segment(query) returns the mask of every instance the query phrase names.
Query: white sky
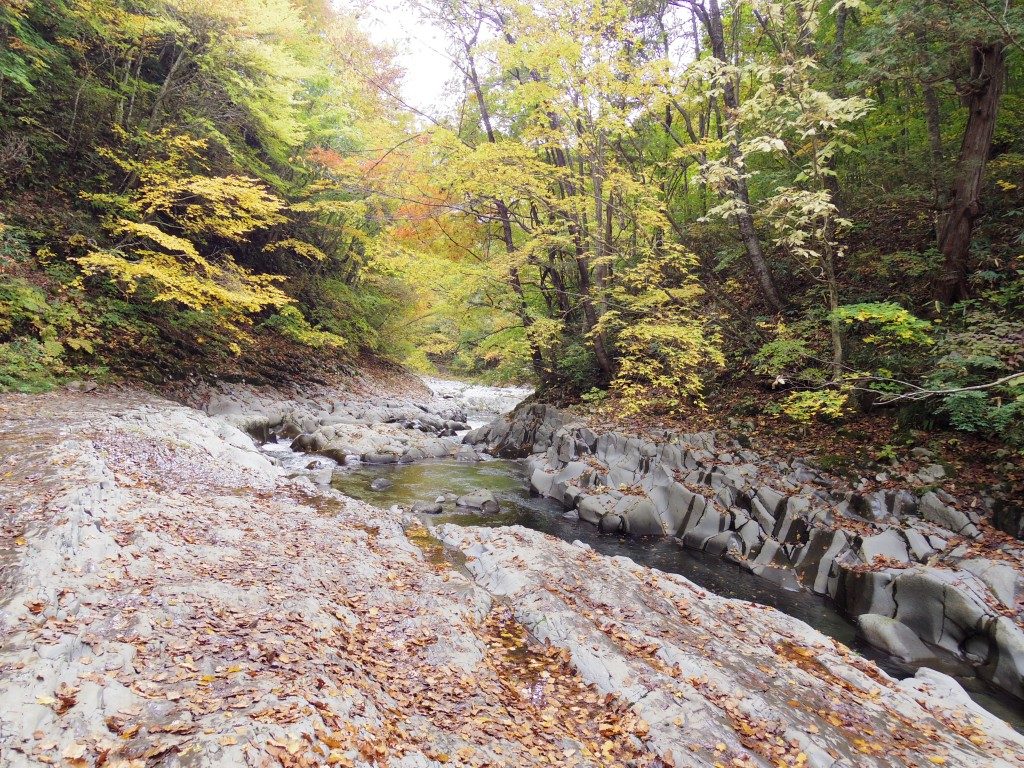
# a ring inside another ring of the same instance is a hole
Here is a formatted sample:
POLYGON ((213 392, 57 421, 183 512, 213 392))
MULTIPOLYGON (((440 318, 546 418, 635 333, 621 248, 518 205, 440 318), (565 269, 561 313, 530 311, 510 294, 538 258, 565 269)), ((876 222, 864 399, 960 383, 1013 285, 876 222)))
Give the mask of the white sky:
POLYGON ((393 45, 398 51, 398 61, 405 71, 402 92, 403 99, 412 106, 430 115, 436 115, 443 110, 445 87, 456 75, 456 71, 444 54, 445 42, 437 30, 421 22, 414 11, 402 0, 337 0, 338 4, 356 14, 361 26, 375 42, 393 45))

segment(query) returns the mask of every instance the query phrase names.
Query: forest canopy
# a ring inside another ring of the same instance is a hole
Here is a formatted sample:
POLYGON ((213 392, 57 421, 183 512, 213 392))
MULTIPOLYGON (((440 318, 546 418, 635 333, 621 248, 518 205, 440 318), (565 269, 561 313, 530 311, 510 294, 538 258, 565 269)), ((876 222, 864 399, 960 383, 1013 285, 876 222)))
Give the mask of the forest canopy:
POLYGON ((442 33, 456 74, 446 106, 429 114, 404 103, 394 51, 371 42, 353 17, 324 0, 5 0, 0 18, 0 388, 40 389, 72 377, 130 372, 157 378, 182 374, 184 359, 212 370, 280 343, 335 361, 370 353, 420 368, 497 381, 530 380, 547 390, 632 413, 678 413, 701 407, 716 391, 753 391, 790 420, 837 419, 864 409, 895 406, 923 425, 942 424, 1024 446, 1024 92, 1021 82, 1024 10, 1001 0, 736 0, 479 2, 410 0, 405 12, 442 33))

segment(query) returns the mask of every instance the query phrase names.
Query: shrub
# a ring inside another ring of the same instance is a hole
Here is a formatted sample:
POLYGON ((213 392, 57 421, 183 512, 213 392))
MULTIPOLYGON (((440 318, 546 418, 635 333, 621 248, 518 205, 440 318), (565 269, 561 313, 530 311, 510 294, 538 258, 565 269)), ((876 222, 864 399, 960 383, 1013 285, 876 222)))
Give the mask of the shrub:
POLYGON ((340 349, 346 346, 346 340, 340 336, 313 326, 309 323, 298 308, 293 305, 288 305, 283 307, 276 313, 270 316, 262 325, 277 332, 283 336, 303 345, 316 349, 340 349))

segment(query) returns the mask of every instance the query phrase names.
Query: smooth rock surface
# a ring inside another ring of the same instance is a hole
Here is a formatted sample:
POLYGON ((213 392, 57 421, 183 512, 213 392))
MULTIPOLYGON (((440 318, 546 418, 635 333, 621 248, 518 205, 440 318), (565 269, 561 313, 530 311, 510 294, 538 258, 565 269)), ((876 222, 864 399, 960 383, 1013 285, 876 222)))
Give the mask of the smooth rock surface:
POLYGON ((940 489, 926 490, 919 499, 911 487, 867 492, 843 488, 841 481, 798 461, 775 465, 729 439, 712 432, 661 435, 658 440, 615 432, 596 433, 589 425, 541 403, 526 403, 509 415, 465 435, 464 441, 505 456, 526 456, 532 491, 556 500, 605 532, 647 536, 675 536, 687 547, 724 557, 785 588, 806 587, 835 599, 854 617, 870 612, 902 621, 925 642, 937 646, 966 666, 1017 696, 1024 696, 1024 666, 1016 649, 1024 645, 1024 605, 1019 599, 1024 581, 1024 545, 983 536, 980 516, 940 489), (997 566, 970 556, 973 547, 997 547, 1002 558, 997 566), (1006 622, 995 621, 1000 610, 1010 611, 1006 622))
POLYGON ((568 650, 577 669, 600 690, 624 697, 650 726, 648 741, 675 766, 754 765, 858 766, 1009 766, 1024 763, 1024 738, 974 705, 951 677, 927 672, 912 680, 899 683, 839 644, 798 621, 763 606, 713 596, 680 576, 644 569, 626 558, 597 556, 589 547, 572 545, 523 528, 472 529, 446 525, 437 529, 442 540, 462 553, 477 585, 496 597, 510 601, 518 619, 543 641, 568 650))

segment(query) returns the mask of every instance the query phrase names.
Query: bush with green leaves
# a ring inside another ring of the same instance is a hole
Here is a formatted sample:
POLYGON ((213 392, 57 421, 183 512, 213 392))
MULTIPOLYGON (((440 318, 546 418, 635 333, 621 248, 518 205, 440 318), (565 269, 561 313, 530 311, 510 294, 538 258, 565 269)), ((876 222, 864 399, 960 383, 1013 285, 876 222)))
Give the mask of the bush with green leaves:
POLYGON ((958 316, 954 316, 955 324, 936 345, 937 359, 932 372, 927 379, 928 388, 934 390, 955 390, 941 398, 937 411, 947 418, 951 426, 963 431, 997 436, 1017 446, 1024 446, 1024 320, 1000 307, 985 306, 976 300, 958 306, 958 316), (998 380, 1004 380, 1002 384, 991 386, 998 380))
POLYGON ((24 279, 0 275, 0 390, 39 391, 50 388, 62 378, 74 372, 73 358, 85 359, 94 353, 95 328, 84 319, 76 307, 69 303, 48 298, 43 290, 24 279))
POLYGON ((346 340, 336 334, 324 330, 318 326, 312 326, 295 305, 288 305, 283 307, 262 323, 263 327, 270 329, 295 342, 314 349, 340 349, 346 346, 346 340))

